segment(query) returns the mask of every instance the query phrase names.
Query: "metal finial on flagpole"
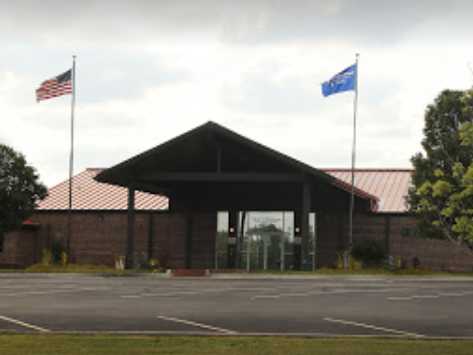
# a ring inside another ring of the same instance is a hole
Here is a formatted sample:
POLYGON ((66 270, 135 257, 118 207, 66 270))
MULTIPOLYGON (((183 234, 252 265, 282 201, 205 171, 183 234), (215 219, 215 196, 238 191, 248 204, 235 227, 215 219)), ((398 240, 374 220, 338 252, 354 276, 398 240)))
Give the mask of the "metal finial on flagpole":
POLYGON ((359 53, 356 53, 355 89, 354 96, 353 106, 354 110, 353 121, 353 139, 352 144, 351 167, 351 192, 350 196, 349 217, 349 234, 348 247, 346 253, 345 264, 345 268, 348 269, 349 267, 349 260, 353 245, 353 220, 355 200, 354 198, 355 182, 355 176, 356 154, 356 143, 357 117, 358 95, 358 74, 359 70, 358 66, 359 60, 359 53))
POLYGON ((66 246, 66 252, 70 258, 71 243, 72 223, 73 193, 73 184, 74 156, 74 115, 75 105, 76 83, 76 75, 75 71, 76 63, 76 55, 72 55, 73 60, 71 78, 72 84, 71 107, 71 113, 70 136, 70 145, 69 168, 69 181, 68 204, 68 222, 66 246))

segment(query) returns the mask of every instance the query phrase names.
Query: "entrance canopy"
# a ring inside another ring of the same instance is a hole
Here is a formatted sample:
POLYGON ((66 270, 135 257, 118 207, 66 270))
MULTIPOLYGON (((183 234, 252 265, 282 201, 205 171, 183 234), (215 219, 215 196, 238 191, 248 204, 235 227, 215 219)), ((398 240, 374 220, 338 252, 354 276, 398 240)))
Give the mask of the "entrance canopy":
MULTIPOLYGON (((249 139, 213 122, 209 122, 101 172, 95 179, 100 182, 109 183, 137 190, 165 195, 170 198, 170 210, 205 210, 210 211, 234 209, 247 210, 296 210, 300 208, 302 200, 306 199, 307 208, 313 211, 348 209, 351 186, 332 176, 288 156, 249 139)), ((355 187, 356 205, 357 210, 374 211, 377 205, 377 198, 355 187)))

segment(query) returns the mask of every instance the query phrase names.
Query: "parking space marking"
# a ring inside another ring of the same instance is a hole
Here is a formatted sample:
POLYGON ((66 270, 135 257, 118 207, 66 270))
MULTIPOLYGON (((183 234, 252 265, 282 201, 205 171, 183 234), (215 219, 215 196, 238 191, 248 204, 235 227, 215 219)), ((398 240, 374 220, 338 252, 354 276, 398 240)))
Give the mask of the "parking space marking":
POLYGON ((388 297, 387 299, 391 301, 401 301, 410 300, 413 298, 409 297, 388 297))
POLYGON ((260 299, 276 299, 280 298, 280 295, 256 295, 258 296, 254 296, 250 298, 251 300, 260 299))
POLYGON ((411 337, 423 337, 423 335, 418 334, 389 328, 381 327, 369 324, 351 321, 326 317, 327 318, 322 318, 325 320, 331 322, 338 323, 346 325, 350 325, 364 328, 369 329, 382 331, 411 337))
POLYGON ((364 293, 369 294, 384 293, 396 291, 399 291, 399 289, 390 289, 336 289, 329 291, 312 291, 296 293, 295 292, 287 293, 283 293, 268 295, 260 295, 252 296, 249 300, 266 299, 278 299, 284 297, 308 297, 313 296, 336 295, 344 295, 354 293, 364 293))
POLYGON ((100 288, 90 288, 83 287, 81 288, 72 288, 57 290, 50 290, 42 291, 38 290, 28 291, 19 291, 11 293, 0 293, 0 297, 15 297, 19 296, 42 295, 48 295, 64 293, 73 293, 87 291, 103 291, 108 289, 100 288))
POLYGON ((472 291, 465 291, 461 292, 440 292, 435 294, 413 295, 407 296, 391 297, 387 297, 387 300, 394 301, 408 301, 416 299, 437 299, 441 297, 458 297, 465 296, 469 295, 473 293, 472 291))
POLYGON ((230 330, 201 323, 191 321, 172 317, 162 316, 157 316, 158 320, 159 319, 175 322, 193 326, 211 330, 227 334, 237 334, 237 332, 235 331, 230 330))
POLYGON ((466 295, 463 293, 457 293, 453 292, 449 292, 447 293, 440 293, 441 296, 452 297, 460 297, 466 295))
POLYGON ((0 315, 0 319, 23 327, 35 330, 42 332, 50 332, 50 330, 28 323, 20 321, 19 320, 4 316, 0 315))
POLYGON ((179 292, 159 293, 140 293, 133 295, 122 295, 119 297, 124 298, 132 298, 151 297, 172 297, 186 295, 197 295, 202 293, 191 291, 179 291, 179 292))

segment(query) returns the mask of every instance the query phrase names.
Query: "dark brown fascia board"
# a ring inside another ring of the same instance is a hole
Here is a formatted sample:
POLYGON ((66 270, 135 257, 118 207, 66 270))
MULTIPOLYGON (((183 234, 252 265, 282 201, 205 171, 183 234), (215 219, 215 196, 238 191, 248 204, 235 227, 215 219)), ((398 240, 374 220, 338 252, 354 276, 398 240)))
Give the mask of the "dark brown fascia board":
POLYGON ((173 181, 186 182, 305 182, 304 174, 265 173, 255 173, 251 172, 247 173, 213 173, 201 172, 183 173, 164 172, 160 173, 151 173, 140 177, 144 181, 156 181, 156 183, 173 181))

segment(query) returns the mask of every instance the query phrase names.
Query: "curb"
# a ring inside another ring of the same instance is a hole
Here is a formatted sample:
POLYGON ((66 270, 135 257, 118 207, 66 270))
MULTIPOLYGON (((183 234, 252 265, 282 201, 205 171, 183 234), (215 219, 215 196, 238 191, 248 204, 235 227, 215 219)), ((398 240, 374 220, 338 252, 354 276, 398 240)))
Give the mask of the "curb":
POLYGON ((230 334, 206 331, 139 331, 120 330, 106 331, 87 330, 73 331, 51 331, 47 333, 40 333, 32 331, 22 331, 8 330, 6 331, 1 331, 0 335, 19 335, 24 334, 44 336, 67 335, 83 335, 88 336, 100 335, 123 336, 173 336, 177 337, 181 336, 200 337, 204 336, 209 337, 277 337, 300 338, 309 338, 350 339, 400 339, 416 341, 473 341, 473 336, 415 336, 393 335, 384 334, 380 335, 370 334, 342 334, 320 333, 290 333, 258 332, 238 333, 230 334))

